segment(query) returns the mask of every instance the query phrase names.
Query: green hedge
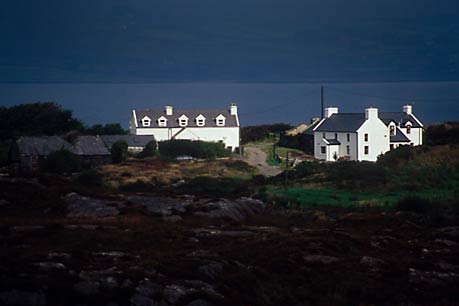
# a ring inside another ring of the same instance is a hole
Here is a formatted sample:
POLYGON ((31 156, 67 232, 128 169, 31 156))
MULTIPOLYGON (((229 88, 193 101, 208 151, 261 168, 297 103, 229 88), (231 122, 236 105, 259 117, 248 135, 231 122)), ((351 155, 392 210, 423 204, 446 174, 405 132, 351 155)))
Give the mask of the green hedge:
POLYGON ((224 143, 220 142, 207 142, 201 141, 179 140, 169 140, 165 141, 159 142, 159 149, 161 156, 166 157, 190 156, 196 158, 208 158, 225 157, 230 155, 230 150, 225 148, 224 143))

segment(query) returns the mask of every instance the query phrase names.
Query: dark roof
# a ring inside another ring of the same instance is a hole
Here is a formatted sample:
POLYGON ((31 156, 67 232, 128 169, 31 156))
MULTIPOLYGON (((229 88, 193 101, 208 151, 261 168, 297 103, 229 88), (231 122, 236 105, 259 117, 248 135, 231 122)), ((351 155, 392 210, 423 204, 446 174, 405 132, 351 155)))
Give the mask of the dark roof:
POLYGON ((119 140, 123 140, 127 142, 128 143, 128 147, 145 147, 150 141, 154 140, 154 136, 150 135, 102 135, 100 136, 105 143, 107 147, 111 148, 114 143, 119 140))
POLYGON ((336 139, 325 139, 325 140, 328 144, 329 145, 340 145, 341 143, 336 139))
POLYGON ((390 136, 390 142, 410 142, 410 139, 406 137, 402 131, 398 128, 396 128, 396 134, 390 136))
POLYGON ((79 136, 76 140, 74 144, 75 154, 80 155, 109 155, 111 154, 100 137, 96 136, 79 136))
POLYGON ((138 127, 142 127, 141 121, 144 116, 148 116, 151 120, 151 127, 159 127, 157 119, 163 116, 167 119, 167 127, 179 127, 178 120, 179 116, 185 115, 189 118, 188 127, 197 127, 195 119, 197 117, 201 114, 206 118, 205 125, 204 127, 217 127, 216 123, 214 119, 221 114, 226 118, 225 127, 238 127, 237 121, 235 115, 231 115, 229 110, 179 110, 173 109, 173 115, 166 115, 165 110, 135 110, 136 114, 138 127))
POLYGON ((73 146, 62 138, 57 136, 24 136, 19 138, 16 142, 18 147, 19 153, 29 156, 47 156, 52 153, 64 149, 75 153, 73 146))
POLYGON ((326 118, 323 122, 315 131, 318 132, 356 132, 365 121, 365 114, 361 113, 337 113, 339 114, 334 114, 328 118, 326 118))
POLYGON ((318 121, 317 121, 309 126, 308 127, 302 134, 305 135, 309 135, 313 136, 314 134, 314 129, 320 121, 319 119, 318 121))
POLYGON ((415 118, 411 115, 407 115, 406 113, 402 112, 380 112, 379 114, 379 118, 387 125, 392 121, 394 121, 397 125, 400 124, 401 126, 405 126, 406 122, 410 121, 412 123, 412 127, 417 128, 422 127, 415 118))

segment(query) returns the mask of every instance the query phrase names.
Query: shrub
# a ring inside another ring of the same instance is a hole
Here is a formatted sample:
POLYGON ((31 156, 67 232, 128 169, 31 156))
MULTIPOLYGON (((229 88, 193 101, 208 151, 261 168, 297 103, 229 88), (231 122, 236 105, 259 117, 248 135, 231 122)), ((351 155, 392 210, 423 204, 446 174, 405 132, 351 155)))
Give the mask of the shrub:
POLYGON ((104 182, 103 175, 96 170, 95 169, 92 169, 84 171, 78 176, 78 182, 82 184, 82 185, 93 186, 102 186, 104 182))
POLYGON ((386 183, 387 177, 387 171, 381 164, 370 162, 344 161, 346 162, 339 162, 328 165, 328 179, 339 186, 352 188, 373 187, 378 187, 386 183))
POLYGON ((231 178, 214 178, 202 176, 201 177, 197 177, 177 187, 177 191, 180 193, 202 195, 202 196, 221 197, 235 197, 244 195, 245 196, 249 195, 249 190, 246 181, 241 179, 231 178))
POLYGON ((77 172, 81 170, 81 165, 78 157, 74 154, 67 150, 60 150, 50 154, 47 158, 44 163, 44 170, 48 172, 61 174, 68 173, 72 173, 77 172))
POLYGON ((304 161, 296 166, 291 172, 290 176, 297 178, 301 178, 309 176, 317 172, 319 167, 320 166, 318 162, 314 162, 304 161))
POLYGON ((158 155, 158 149, 157 151, 158 145, 156 141, 157 140, 153 140, 149 142, 148 142, 143 151, 138 154, 138 157, 143 158, 149 157, 153 157, 158 155))
POLYGON ((225 148, 225 144, 221 142, 205 142, 201 141, 179 140, 169 140, 165 141, 159 142, 159 149, 161 156, 166 157, 170 157, 174 158, 180 156, 186 155, 191 156, 195 158, 212 158, 230 156, 230 151, 225 148))
POLYGON ((126 160, 128 155, 128 145, 126 141, 124 140, 118 140, 113 144, 111 149, 112 159, 113 163, 120 163, 126 160))

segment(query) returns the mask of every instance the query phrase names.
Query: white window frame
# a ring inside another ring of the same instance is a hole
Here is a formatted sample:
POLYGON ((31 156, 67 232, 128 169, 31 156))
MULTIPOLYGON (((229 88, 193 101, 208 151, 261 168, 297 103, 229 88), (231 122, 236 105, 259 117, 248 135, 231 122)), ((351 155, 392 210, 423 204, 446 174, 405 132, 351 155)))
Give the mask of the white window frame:
POLYGON ((199 127, 205 126, 205 122, 206 118, 201 114, 195 118, 196 124, 199 127))
POLYGON ((187 116, 185 115, 181 115, 178 119, 178 123, 180 127, 184 127, 188 126, 188 120, 189 120, 187 116))
POLYGON ((149 127, 151 126, 151 122, 152 120, 147 116, 145 116, 141 119, 142 127, 149 127))
POLYGON ((222 115, 221 114, 219 115, 215 118, 216 125, 219 126, 225 126, 226 120, 226 118, 222 115))
POLYGON ((161 127, 167 127, 167 117, 166 119, 163 115, 162 117, 158 118, 157 123, 158 121, 158 126, 161 127))

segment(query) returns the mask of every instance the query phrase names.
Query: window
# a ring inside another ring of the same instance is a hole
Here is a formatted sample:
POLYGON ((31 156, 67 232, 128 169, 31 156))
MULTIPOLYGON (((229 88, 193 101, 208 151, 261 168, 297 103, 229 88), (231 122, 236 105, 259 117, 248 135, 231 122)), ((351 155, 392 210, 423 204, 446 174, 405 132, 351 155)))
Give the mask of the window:
POLYGON ((200 127, 205 125, 205 117, 201 114, 195 118, 196 124, 196 125, 200 127))
POLYGON ((348 132, 347 137, 347 142, 350 142, 350 135, 348 132))
POLYGON ((186 127, 188 124, 188 117, 184 115, 181 115, 178 119, 179 126, 182 127, 186 127))
POLYGON ((347 144, 346 149, 347 155, 350 155, 350 146, 348 145, 347 144))
POLYGON ((394 148, 394 144, 390 144, 390 150, 393 150, 394 148))
POLYGON ((369 146, 364 146, 364 154, 367 155, 369 154, 369 146))
POLYGON ((338 134, 336 132, 335 135, 334 134, 336 141, 338 138, 338 134))
POLYGON ((167 119, 164 117, 160 117, 158 120, 158 126, 161 127, 166 127, 167 125, 167 119))
POLYGON ((323 133, 323 139, 326 139, 326 133, 323 133))
POLYGON ((224 126, 225 124, 225 120, 226 118, 222 115, 221 114, 219 115, 215 118, 216 125, 219 126, 224 126))
POLYGON ((325 146, 321 146, 321 154, 325 154, 326 152, 326 147, 325 146))
POLYGON ((406 130, 407 134, 411 134, 411 127, 409 124, 406 128, 406 130))
POLYGON ((395 134, 395 126, 391 125, 390 128, 390 136, 394 136, 395 134))
POLYGON ((146 117, 142 118, 141 123, 142 121, 142 126, 147 127, 149 127, 151 124, 151 119, 149 117, 145 116, 146 117))
POLYGON ((367 143, 369 136, 368 138, 368 134, 366 132, 364 135, 364 141, 366 141, 367 143))

